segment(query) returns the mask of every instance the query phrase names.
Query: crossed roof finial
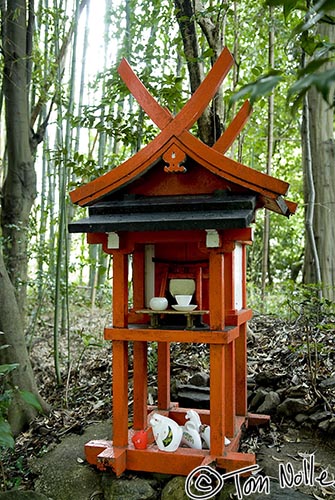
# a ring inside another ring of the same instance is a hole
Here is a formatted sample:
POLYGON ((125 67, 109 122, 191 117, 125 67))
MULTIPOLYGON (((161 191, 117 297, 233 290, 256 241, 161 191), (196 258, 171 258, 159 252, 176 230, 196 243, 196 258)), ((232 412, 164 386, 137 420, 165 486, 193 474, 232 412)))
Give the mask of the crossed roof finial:
MULTIPOLYGON (((157 126, 166 133, 177 137, 182 133, 189 130, 199 118, 211 100, 215 95, 234 62, 232 55, 227 48, 225 48, 206 77, 192 96, 182 109, 175 117, 165 108, 160 105, 149 92, 133 71, 126 59, 122 60, 118 68, 118 72, 125 84, 142 108, 157 126)), ((252 110, 249 102, 246 101, 234 119, 212 148, 224 154, 229 148, 245 124, 252 110)))

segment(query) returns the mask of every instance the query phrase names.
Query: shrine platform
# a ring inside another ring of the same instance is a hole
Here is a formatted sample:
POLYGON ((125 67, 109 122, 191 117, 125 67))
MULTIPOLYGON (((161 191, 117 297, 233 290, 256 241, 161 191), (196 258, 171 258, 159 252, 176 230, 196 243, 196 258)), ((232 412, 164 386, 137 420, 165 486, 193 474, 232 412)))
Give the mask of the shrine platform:
MULTIPOLYGON (((85 445, 86 460, 100 470, 107 470, 111 468, 117 476, 126 470, 170 474, 187 475, 198 466, 210 465, 218 469, 223 469, 228 472, 242 468, 256 463, 256 458, 254 454, 239 452, 241 436, 248 426, 259 425, 266 425, 269 421, 269 417, 265 415, 258 415, 250 414, 246 417, 237 417, 237 423, 238 431, 234 437, 230 437, 230 444, 225 447, 224 454, 220 456, 213 456, 208 449, 199 450, 183 447, 178 448, 175 452, 160 451, 154 441, 150 426, 147 430, 148 438, 148 447, 144 450, 135 448, 131 439, 137 431, 131 428, 128 432, 128 445, 124 447, 113 446, 113 441, 101 440, 92 440, 85 445)), ((159 411, 159 413, 171 418, 180 425, 185 424, 185 415, 189 409, 179 408, 176 404, 170 411, 159 411)), ((210 420, 210 410, 197 410, 203 423, 208 425, 210 420)), ((148 417, 157 410, 153 407, 148 407, 148 417)))

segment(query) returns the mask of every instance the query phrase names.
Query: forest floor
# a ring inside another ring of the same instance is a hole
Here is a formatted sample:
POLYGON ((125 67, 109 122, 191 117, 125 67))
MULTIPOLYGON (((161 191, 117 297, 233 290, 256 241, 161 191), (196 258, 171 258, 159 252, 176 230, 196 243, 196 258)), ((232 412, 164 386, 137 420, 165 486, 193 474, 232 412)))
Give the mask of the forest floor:
MULTIPOLYGON (((329 456, 335 457, 335 386, 331 384, 335 377, 335 318, 324 318, 314 326, 300 318, 294 322, 263 315, 255 315, 250 324, 248 343, 248 386, 249 402, 253 402, 259 391, 276 392, 282 402, 286 398, 293 399, 294 411, 285 410, 282 414, 272 411, 270 427, 249 431, 243 439, 242 451, 259 454, 261 467, 270 459, 276 467, 284 459, 293 463, 300 461, 318 451, 323 453, 317 456, 317 466, 319 470, 327 469, 330 474, 335 472, 335 458, 331 464, 329 456)), ((111 418, 111 344, 103 340, 103 328, 109 321, 108 309, 92 309, 78 305, 71 313, 71 326, 69 338, 64 334, 60 338, 62 385, 56 385, 53 355, 53 328, 52 313, 44 313, 37 323, 34 336, 30 341, 31 356, 40 392, 51 407, 50 414, 38 416, 27 431, 17 437, 15 447, 0 464, 2 468, 0 491, 17 487, 21 489, 33 489, 34 477, 29 468, 29 459, 41 456, 70 434, 81 434, 87 426, 111 418)), ((171 348, 171 375, 174 385, 186 384, 192 375, 208 370, 207 346, 175 344, 171 348)), ((153 344, 148 356, 149 376, 149 397, 155 400, 156 374, 156 350, 153 344)), ((335 498, 335 487, 316 485, 309 492, 316 498, 335 498)), ((130 379, 129 403, 131 411, 132 396, 130 379)))

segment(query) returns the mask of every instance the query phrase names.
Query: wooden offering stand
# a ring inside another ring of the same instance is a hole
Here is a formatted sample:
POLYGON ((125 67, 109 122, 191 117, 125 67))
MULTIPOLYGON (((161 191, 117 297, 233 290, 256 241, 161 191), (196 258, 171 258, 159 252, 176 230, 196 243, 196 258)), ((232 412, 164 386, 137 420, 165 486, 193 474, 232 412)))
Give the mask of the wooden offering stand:
POLYGON ((119 66, 119 74, 144 110, 161 130, 155 139, 131 158, 111 171, 70 193, 73 202, 90 208, 88 217, 68 225, 70 232, 86 232, 89 244, 101 244, 105 252, 113 256, 113 323, 104 330, 105 339, 112 341, 113 365, 113 441, 91 441, 85 446, 87 461, 103 470, 110 466, 117 475, 127 470, 186 475, 199 465, 209 464, 230 471, 255 463, 255 455, 238 452, 242 427, 266 423, 270 417, 247 414, 247 323, 253 312, 247 307, 246 290, 246 248, 252 241, 250 224, 254 221, 256 210, 263 207, 287 216, 295 212, 296 204, 282 199, 288 189, 288 184, 243 165, 224 155, 250 115, 250 104, 246 102, 222 135, 212 147, 205 145, 190 133, 190 129, 213 97, 233 63, 233 57, 225 48, 201 85, 182 109, 175 117, 151 96, 124 59, 119 66), (160 451, 154 441, 149 423, 151 413, 158 412, 184 425, 187 408, 181 408, 170 400, 170 343, 206 343, 209 347, 210 377, 210 410, 197 410, 203 423, 211 426, 211 441, 209 451, 180 447, 174 452, 160 451), (171 308, 156 314, 147 307, 152 296, 169 296, 170 279, 192 279, 196 285, 192 302, 198 306, 192 314, 172 312, 171 308), (157 403, 154 407, 147 404, 147 342, 158 342, 157 376, 158 394, 157 403), (128 423, 128 342, 133 344, 133 421, 130 430, 128 423), (132 438, 138 431, 144 431, 145 445, 139 449, 135 447, 132 438), (132 288, 133 304, 129 309, 129 282, 132 288), (225 447, 225 436, 232 442, 225 447))

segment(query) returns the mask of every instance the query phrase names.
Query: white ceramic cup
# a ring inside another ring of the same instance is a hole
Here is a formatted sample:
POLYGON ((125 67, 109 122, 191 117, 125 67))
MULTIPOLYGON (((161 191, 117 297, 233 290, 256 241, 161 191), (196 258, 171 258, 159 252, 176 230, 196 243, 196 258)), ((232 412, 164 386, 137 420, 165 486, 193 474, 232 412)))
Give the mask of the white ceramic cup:
POLYGON ((192 295, 175 295, 175 299, 176 299, 178 305, 183 306, 187 306, 190 304, 192 297, 192 295))
POLYGON ((168 305, 168 300, 164 297, 155 297, 151 298, 149 305, 152 310, 157 311, 162 311, 167 309, 168 305))

